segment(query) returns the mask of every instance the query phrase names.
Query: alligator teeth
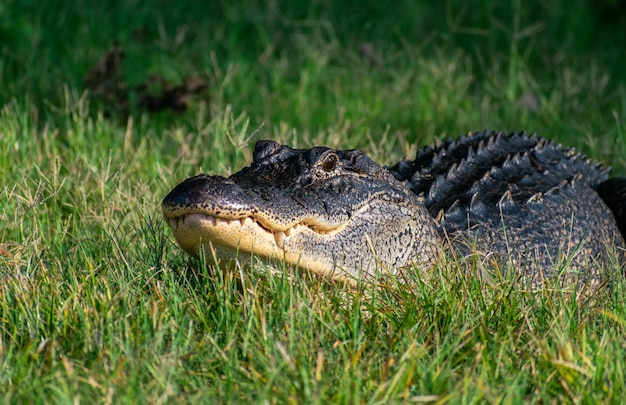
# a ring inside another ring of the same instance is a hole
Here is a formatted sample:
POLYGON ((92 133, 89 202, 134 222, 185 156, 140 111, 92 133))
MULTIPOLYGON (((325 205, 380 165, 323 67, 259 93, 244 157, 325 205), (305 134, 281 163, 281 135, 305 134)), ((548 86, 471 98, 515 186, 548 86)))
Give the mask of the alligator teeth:
POLYGON ((277 231, 273 233, 275 241, 277 245, 280 249, 284 249, 284 244, 285 232, 279 231, 277 231))
POLYGON ((216 222, 217 222, 215 217, 211 216, 207 216, 207 220, 210 222, 211 226, 216 226, 216 222))
POLYGON ((290 236, 291 232, 291 228, 289 228, 284 231, 284 232, 286 236, 290 236))

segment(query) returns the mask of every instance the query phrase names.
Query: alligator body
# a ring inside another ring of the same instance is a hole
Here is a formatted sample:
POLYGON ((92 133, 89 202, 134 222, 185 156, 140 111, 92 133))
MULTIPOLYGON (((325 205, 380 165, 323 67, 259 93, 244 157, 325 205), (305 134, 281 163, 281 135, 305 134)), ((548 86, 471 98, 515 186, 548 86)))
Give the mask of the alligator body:
POLYGON ((197 257, 202 250, 221 259, 245 259, 252 255, 267 259, 278 259, 335 279, 368 278, 380 272, 396 274, 412 264, 425 269, 433 265, 443 250, 448 249, 457 257, 479 256, 480 261, 516 269, 523 280, 532 287, 541 286, 546 277, 556 277, 565 282, 601 282, 607 269, 613 269, 624 260, 624 239, 620 230, 626 229, 626 178, 608 178, 609 170, 591 162, 581 154, 533 135, 484 131, 419 150, 415 160, 404 160, 390 168, 379 165, 358 149, 345 151, 319 147, 306 150, 290 148, 272 141, 259 141, 255 148, 252 165, 228 177, 200 175, 187 179, 172 190, 162 202, 163 213, 179 244, 185 251, 197 257))

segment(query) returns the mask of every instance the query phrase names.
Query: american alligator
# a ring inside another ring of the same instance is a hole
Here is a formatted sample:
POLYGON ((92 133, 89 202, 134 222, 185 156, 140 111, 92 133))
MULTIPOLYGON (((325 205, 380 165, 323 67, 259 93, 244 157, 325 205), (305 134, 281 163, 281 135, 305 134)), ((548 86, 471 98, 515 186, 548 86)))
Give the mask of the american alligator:
POLYGON ((540 287, 547 276, 569 283, 579 281, 596 283, 603 280, 605 269, 614 269, 625 259, 623 232, 626 228, 626 178, 608 178, 609 171, 573 150, 527 133, 503 133, 484 131, 445 141, 418 151, 415 160, 404 160, 392 167, 380 166, 359 150, 336 150, 324 147, 294 149, 272 141, 260 141, 256 144, 251 165, 227 178, 202 174, 188 179, 176 186, 162 201, 163 214, 181 248, 197 258, 202 251, 221 259, 249 259, 251 255, 267 259, 277 259, 337 279, 368 278, 381 272, 395 274, 412 265, 427 269, 438 260, 442 251, 448 249, 457 257, 478 257, 483 263, 516 269, 522 279, 534 287, 540 287))

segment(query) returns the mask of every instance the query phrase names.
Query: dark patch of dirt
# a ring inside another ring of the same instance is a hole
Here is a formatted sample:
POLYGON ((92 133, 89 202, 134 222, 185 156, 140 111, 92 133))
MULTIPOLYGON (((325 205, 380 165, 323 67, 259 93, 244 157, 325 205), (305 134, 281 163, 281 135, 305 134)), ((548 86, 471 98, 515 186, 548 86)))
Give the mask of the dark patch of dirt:
POLYGON ((173 84, 160 75, 152 75, 143 83, 137 86, 127 86, 123 77, 123 65, 125 52, 119 45, 115 45, 102 56, 92 67, 89 71, 84 82, 85 89, 89 91, 92 96, 105 104, 107 113, 119 113, 125 116, 129 115, 132 107, 151 112, 168 110, 177 113, 181 113, 187 110, 191 97, 207 92, 210 83, 200 76, 193 76, 186 78, 182 84, 173 84), (131 100, 137 100, 135 105, 131 105, 131 100))

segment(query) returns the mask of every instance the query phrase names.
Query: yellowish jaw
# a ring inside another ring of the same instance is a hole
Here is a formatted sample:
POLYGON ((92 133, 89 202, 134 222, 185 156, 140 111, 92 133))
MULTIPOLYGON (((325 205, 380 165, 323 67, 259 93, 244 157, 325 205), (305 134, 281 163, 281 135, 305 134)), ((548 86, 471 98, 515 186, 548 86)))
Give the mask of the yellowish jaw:
POLYGON ((319 258, 307 257, 302 257, 302 252, 296 252, 289 248, 291 238, 303 239, 314 238, 318 236, 310 227, 303 225, 296 225, 284 231, 273 231, 266 228, 250 217, 230 220, 203 214, 196 213, 175 217, 171 217, 167 220, 179 245, 188 253, 196 257, 200 257, 200 249, 209 245, 222 252, 231 250, 233 258, 238 254, 253 254, 266 258, 284 260, 291 264, 299 266, 329 277, 328 270, 334 268, 334 263, 332 257, 319 258))

